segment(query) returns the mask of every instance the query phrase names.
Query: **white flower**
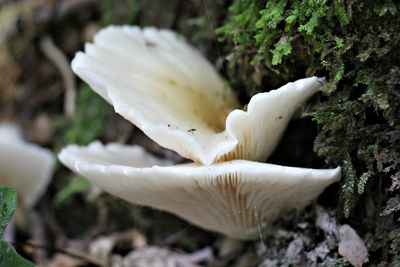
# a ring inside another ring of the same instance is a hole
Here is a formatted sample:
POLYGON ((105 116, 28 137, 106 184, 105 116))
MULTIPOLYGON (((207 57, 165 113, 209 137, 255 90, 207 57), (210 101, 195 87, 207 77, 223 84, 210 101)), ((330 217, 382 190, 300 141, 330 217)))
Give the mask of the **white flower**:
POLYGON ((232 91, 214 69, 212 65, 182 38, 171 31, 123 26, 106 28, 95 36, 94 44, 86 44, 84 53, 78 53, 72 63, 73 70, 114 107, 115 111, 133 123, 157 143, 195 162, 189 164, 161 167, 170 163, 156 159, 136 146, 110 145, 104 146, 96 142, 86 147, 69 146, 60 153, 59 158, 68 167, 84 176, 105 190, 131 202, 169 211, 201 227, 235 237, 244 239, 253 237, 258 225, 266 225, 288 210, 302 207, 318 196, 325 187, 340 178, 340 168, 329 170, 317 170, 287 167, 263 163, 276 146, 293 113, 313 94, 321 87, 322 82, 316 77, 299 80, 272 91, 255 95, 248 104, 247 111, 236 109, 238 103, 232 91))
POLYGON ((15 125, 8 123, 0 124, 0 186, 11 186, 15 188, 23 206, 29 208, 33 207, 37 201, 45 191, 53 173, 53 168, 54 158, 50 150, 38 146, 24 141, 19 129, 15 125))

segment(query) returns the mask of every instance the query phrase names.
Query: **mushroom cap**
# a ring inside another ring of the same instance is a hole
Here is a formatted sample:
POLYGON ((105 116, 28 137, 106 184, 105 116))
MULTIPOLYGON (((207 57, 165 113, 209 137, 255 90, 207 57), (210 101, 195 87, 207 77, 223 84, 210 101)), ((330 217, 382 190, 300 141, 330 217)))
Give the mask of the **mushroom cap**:
POLYGON ((11 186, 15 188, 24 206, 28 207, 32 207, 45 191, 50 180, 53 172, 54 157, 50 150, 41 147, 37 145, 25 142, 22 138, 20 129, 11 123, 0 124, 0 186, 11 186))
POLYGON ((59 155, 61 162, 72 170, 85 177, 104 190, 132 203, 168 211, 202 228, 221 233, 231 237, 242 239, 249 239, 256 238, 258 233, 258 227, 266 226, 274 221, 277 217, 290 210, 302 208, 314 199, 330 184, 340 179, 340 168, 320 170, 289 167, 243 160, 236 160, 214 164, 209 166, 196 163, 185 164, 173 166, 165 166, 168 162, 159 160, 147 153, 140 147, 115 144, 111 144, 104 146, 98 142, 94 142, 86 147, 71 145, 63 149, 59 155))
POLYGON ((185 158, 208 165, 217 162, 235 159, 243 159, 264 162, 274 149, 295 110, 303 105, 307 99, 322 86, 321 78, 313 77, 299 80, 272 91, 255 95, 250 101, 247 111, 237 109, 238 102, 233 92, 208 61, 194 48, 187 43, 183 37, 171 31, 152 28, 141 28, 128 26, 110 26, 97 33, 92 44, 86 44, 84 53, 78 51, 72 63, 72 70, 85 81, 100 95, 114 107, 115 111, 137 126, 148 136, 163 147, 174 150, 185 158))

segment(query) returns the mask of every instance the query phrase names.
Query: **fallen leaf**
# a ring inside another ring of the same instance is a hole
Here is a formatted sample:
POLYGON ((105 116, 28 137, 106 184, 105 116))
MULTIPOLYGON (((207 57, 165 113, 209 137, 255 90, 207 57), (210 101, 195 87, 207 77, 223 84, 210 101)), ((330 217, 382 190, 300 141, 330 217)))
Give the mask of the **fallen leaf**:
POLYGON ((359 236, 354 229, 350 226, 345 224, 339 227, 339 242, 338 253, 342 256, 354 266, 357 267, 361 267, 364 263, 368 261, 368 251, 366 246, 363 240, 359 236))

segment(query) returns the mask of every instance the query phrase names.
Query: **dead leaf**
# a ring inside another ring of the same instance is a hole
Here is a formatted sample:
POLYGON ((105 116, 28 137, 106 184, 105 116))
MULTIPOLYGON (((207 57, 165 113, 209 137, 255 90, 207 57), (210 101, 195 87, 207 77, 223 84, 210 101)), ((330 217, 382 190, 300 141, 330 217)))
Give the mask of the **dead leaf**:
POLYGON ((366 246, 364 242, 358 235, 354 229, 350 226, 345 224, 339 227, 339 242, 338 253, 342 256, 354 266, 357 267, 361 267, 364 263, 368 261, 368 251, 366 246))
POLYGON ((76 267, 81 266, 84 262, 81 260, 68 256, 64 254, 56 254, 53 258, 47 265, 47 267, 76 267))

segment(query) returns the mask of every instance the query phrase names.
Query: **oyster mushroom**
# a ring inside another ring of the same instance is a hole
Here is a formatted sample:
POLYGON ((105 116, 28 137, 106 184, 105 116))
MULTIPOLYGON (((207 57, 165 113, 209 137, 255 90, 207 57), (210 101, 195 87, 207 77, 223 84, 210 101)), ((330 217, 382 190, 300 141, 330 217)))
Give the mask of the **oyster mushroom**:
POLYGON ((24 208, 32 208, 36 203, 46 189, 52 175, 53 169, 54 158, 50 150, 41 147, 23 140, 20 130, 14 125, 10 123, 2 123, 0 126, 0 186, 11 186, 16 189, 19 199, 24 208))
POLYGON ((162 146, 173 150, 195 162, 173 166, 169 162, 160 160, 148 154, 141 147, 112 144, 106 146, 96 141, 86 147, 71 145, 63 149, 59 155, 61 162, 72 170, 87 178, 101 188, 130 202, 171 212, 200 227, 241 239, 251 239, 257 237, 259 228, 267 226, 281 215, 292 209, 300 209, 318 196, 326 186, 340 179, 340 168, 321 170, 289 167, 263 163, 276 146, 293 113, 322 86, 322 81, 316 77, 302 79, 266 93, 257 94, 250 101, 246 110, 235 109, 238 103, 233 93, 208 61, 204 58, 181 37, 171 31, 123 26, 119 27, 109 27, 96 34, 94 44, 85 45, 85 53, 78 52, 72 63, 72 69, 101 96, 114 106, 115 111, 136 125, 147 135, 162 146))
POLYGON ((72 63, 73 71, 114 107, 115 111, 137 126, 148 136, 163 147, 174 150, 185 158, 208 165, 217 162, 235 159, 244 159, 264 162, 276 146, 293 113, 312 95, 323 85, 320 79, 313 77, 286 84, 277 90, 255 95, 250 101, 246 111, 237 109, 238 103, 233 92, 208 61, 196 50, 187 43, 183 38, 172 31, 124 26, 120 27, 112 26, 102 30, 95 36, 93 44, 86 44, 85 53, 78 52, 72 63))
POLYGON ((243 160, 236 160, 214 164, 209 166, 198 163, 191 163, 172 166, 165 166, 166 162, 162 161, 147 153, 141 147, 115 144, 111 144, 104 146, 98 142, 94 142, 86 147, 71 145, 61 151, 59 155, 61 162, 106 191, 132 203, 143 205, 171 212, 200 227, 240 239, 251 239, 257 237, 258 226, 267 226, 282 214, 293 209, 300 209, 318 196, 326 186, 338 180, 340 176, 340 168, 325 170, 319 170, 289 167, 243 160))

